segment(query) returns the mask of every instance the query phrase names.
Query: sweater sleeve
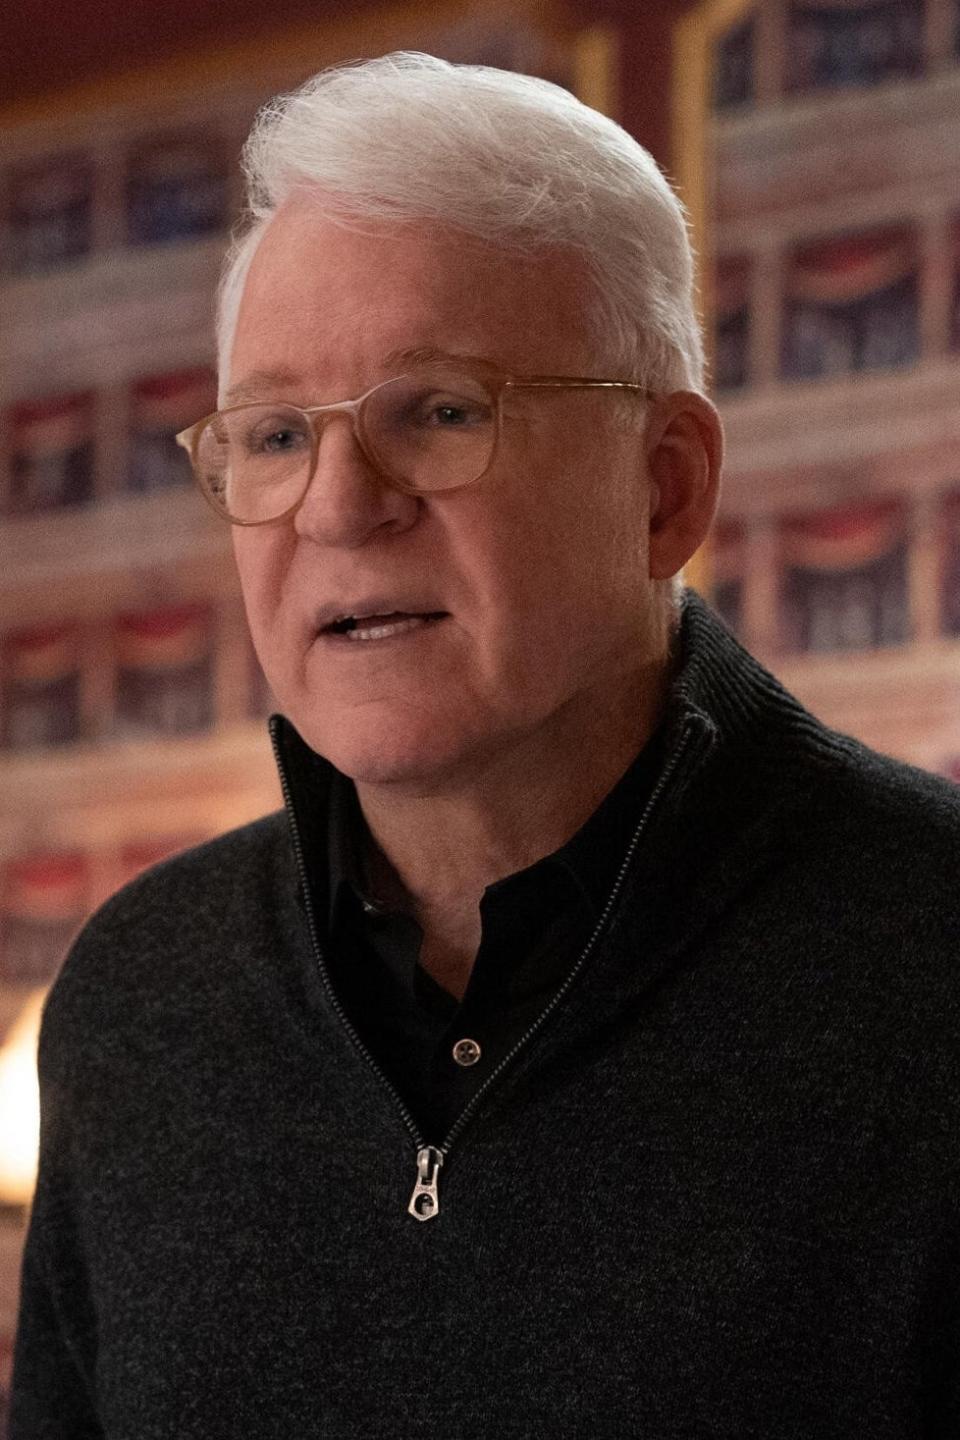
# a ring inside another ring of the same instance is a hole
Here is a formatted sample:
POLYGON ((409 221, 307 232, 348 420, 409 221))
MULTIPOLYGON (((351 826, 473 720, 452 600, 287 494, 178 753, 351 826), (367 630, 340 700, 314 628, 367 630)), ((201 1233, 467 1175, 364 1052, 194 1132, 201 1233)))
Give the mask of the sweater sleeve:
POLYGON ((951 1440, 960 1435, 960 1234, 954 1228, 941 1256, 927 1315, 922 1350, 925 1374, 923 1380, 924 1440, 951 1440))
POLYGON ((63 1006, 58 1003, 63 971, 45 1005, 38 1054, 41 1108, 40 1154, 38 1176, 22 1263, 20 1300, 8 1423, 8 1440, 101 1440, 104 1432, 98 1420, 93 1389, 96 1352, 96 1322, 72 1195, 70 1141, 75 1087, 68 1081, 78 1062, 69 1024, 61 1024, 63 1006))
POLYGON ((37 1236, 31 1231, 24 1255, 8 1432, 9 1440, 102 1440, 103 1431, 94 1412, 91 1398, 57 1312, 54 1295, 37 1252, 37 1236))

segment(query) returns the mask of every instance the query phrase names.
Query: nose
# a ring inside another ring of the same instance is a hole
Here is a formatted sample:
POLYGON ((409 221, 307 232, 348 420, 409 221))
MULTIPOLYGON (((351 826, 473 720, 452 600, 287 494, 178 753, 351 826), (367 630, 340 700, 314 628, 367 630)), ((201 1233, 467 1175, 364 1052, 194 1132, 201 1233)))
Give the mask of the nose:
POLYGON ((327 547, 359 548, 382 528, 395 533, 410 527, 418 516, 420 503, 417 497, 405 494, 390 486, 361 449, 350 415, 335 413, 321 418, 318 439, 316 465, 305 496, 294 518, 296 534, 327 547))

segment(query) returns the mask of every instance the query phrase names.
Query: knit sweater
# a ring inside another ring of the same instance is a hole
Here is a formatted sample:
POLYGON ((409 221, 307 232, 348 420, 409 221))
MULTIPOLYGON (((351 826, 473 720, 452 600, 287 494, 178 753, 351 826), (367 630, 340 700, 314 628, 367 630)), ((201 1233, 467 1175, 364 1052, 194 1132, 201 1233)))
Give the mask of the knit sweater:
POLYGON ((549 1007, 447 1137, 422 1136, 353 1036, 328 982, 301 876, 311 825, 297 787, 306 747, 286 723, 276 733, 291 815, 275 814, 158 867, 112 898, 82 932, 47 1002, 41 1042, 43 1121, 41 1170, 26 1250, 12 1412, 12 1440, 262 1440, 529 1437, 642 1437, 646 1440, 955 1440, 960 1433, 960 795, 947 783, 888 760, 821 726, 739 647, 705 605, 688 592, 668 717, 668 762, 634 835, 597 928, 549 1007), (427 1221, 409 1213, 420 1151, 440 1204, 427 1221))

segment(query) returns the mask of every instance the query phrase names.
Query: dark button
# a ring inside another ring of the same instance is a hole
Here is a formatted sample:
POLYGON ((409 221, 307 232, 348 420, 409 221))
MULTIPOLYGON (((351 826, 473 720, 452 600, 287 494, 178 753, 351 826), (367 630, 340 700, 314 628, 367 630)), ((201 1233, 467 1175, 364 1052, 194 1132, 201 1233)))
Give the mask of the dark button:
POLYGON ((481 1047, 476 1041, 470 1038, 462 1038, 454 1044, 452 1052, 455 1061, 459 1066, 468 1067, 477 1063, 481 1056, 481 1047))

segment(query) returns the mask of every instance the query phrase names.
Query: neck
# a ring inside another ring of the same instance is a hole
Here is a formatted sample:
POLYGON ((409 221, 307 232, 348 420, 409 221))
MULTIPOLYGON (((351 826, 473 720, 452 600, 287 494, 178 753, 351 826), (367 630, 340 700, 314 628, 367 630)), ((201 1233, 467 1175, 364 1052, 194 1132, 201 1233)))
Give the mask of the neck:
POLYGON ((643 748, 659 721, 666 685, 666 665, 624 677, 620 687, 609 687, 603 696, 571 703, 542 728, 431 789, 357 783, 358 796, 373 842, 367 861, 372 889, 415 914, 425 934, 421 962, 449 989, 462 994, 480 939, 479 904, 486 887, 525 868, 561 847, 582 827, 643 748))

